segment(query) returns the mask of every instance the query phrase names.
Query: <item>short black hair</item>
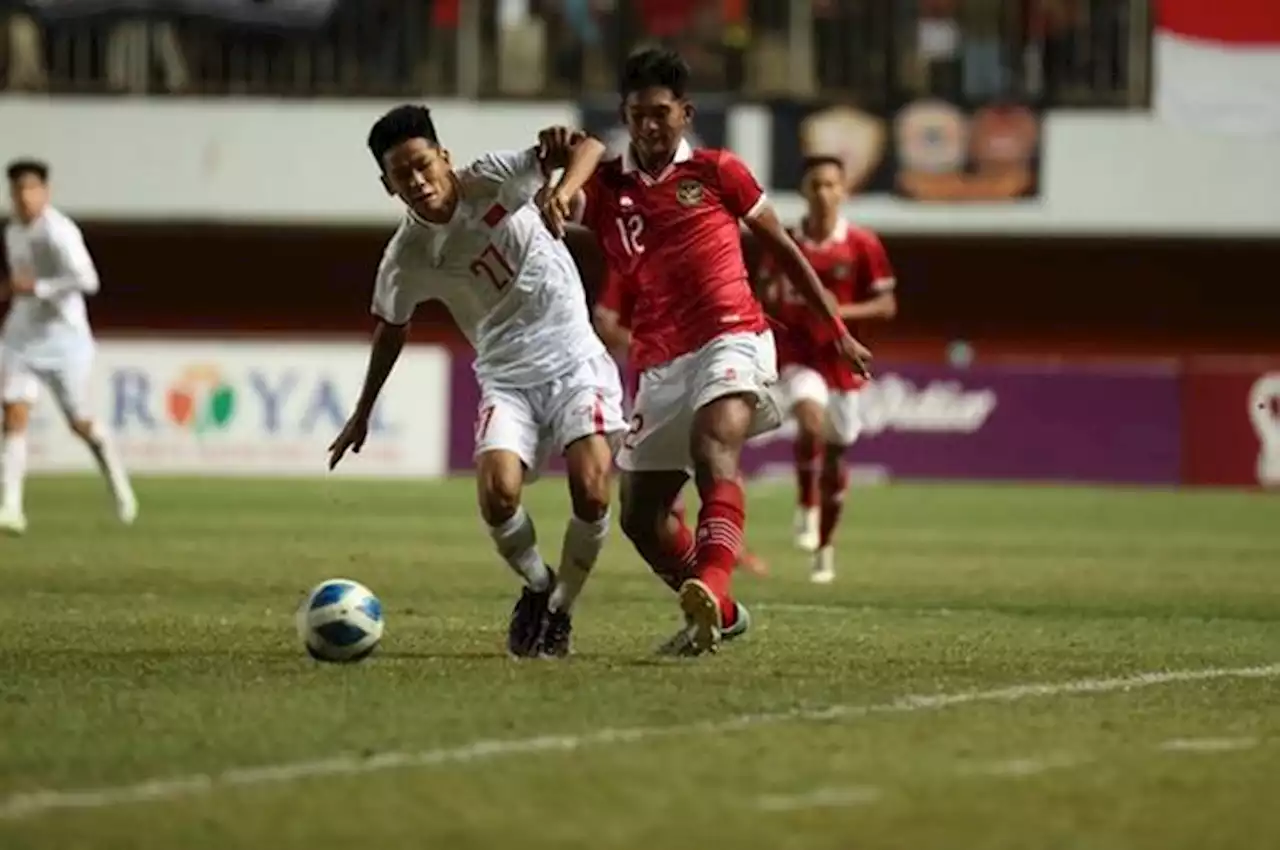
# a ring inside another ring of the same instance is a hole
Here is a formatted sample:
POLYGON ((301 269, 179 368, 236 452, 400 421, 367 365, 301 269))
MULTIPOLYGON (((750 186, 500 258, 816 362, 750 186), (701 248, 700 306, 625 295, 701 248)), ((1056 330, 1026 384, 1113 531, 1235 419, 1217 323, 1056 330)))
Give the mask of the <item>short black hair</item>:
POLYGON ((829 165, 833 166, 843 173, 845 169, 845 164, 840 158, 832 155, 817 155, 813 156, 808 156, 803 159, 801 165, 801 174, 803 178, 815 169, 829 165))
POLYGON ((434 145, 439 146, 438 136, 429 109, 418 105, 406 104, 391 109, 375 122, 368 135, 368 147, 380 169, 384 169, 383 158, 390 149, 410 139, 422 138, 434 145))
POLYGON ((632 93, 655 87, 668 88, 676 98, 681 99, 685 97, 690 75, 689 67, 683 58, 675 51, 659 48, 648 48, 631 54, 624 63, 619 82, 619 94, 624 99, 632 93))
POLYGON ((12 182, 26 175, 34 175, 43 183, 48 183, 50 169, 46 162, 35 159, 17 159, 8 164, 6 172, 8 180, 12 182))

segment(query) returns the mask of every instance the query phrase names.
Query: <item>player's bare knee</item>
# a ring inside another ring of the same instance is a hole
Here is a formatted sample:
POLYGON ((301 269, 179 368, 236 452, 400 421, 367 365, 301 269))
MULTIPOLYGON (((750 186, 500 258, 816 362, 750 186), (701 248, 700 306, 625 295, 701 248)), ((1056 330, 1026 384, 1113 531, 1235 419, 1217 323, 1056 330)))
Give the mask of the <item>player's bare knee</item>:
POLYGON ((479 458, 477 469, 478 501, 481 513, 486 523, 492 527, 500 525, 514 516, 520 504, 523 479, 523 470, 519 462, 512 463, 509 458, 493 456, 506 453, 486 453, 479 458))
POLYGON ((29 416, 29 405, 19 402, 12 402, 3 404, 3 431, 6 435, 24 433, 27 428, 29 416))
POLYGON ((604 517, 609 508, 612 484, 612 451, 608 442, 603 437, 591 436, 571 444, 566 451, 571 501, 574 514, 580 519, 594 522, 604 517))
POLYGON ((691 454, 693 461, 695 482, 701 491, 715 481, 737 479, 739 472, 739 461, 743 440, 727 440, 717 433, 706 431, 697 431, 692 435, 691 454))
POLYGON ((793 411, 796 421, 798 432, 798 438, 811 442, 816 442, 821 439, 825 422, 824 410, 821 406, 813 402, 802 402, 795 405, 793 411))
POLYGON ((573 512, 580 519, 593 522, 598 521, 606 515, 609 509, 611 482, 609 469, 596 466, 592 466, 579 472, 570 479, 570 493, 573 512))
POLYGON ((571 485, 571 497, 573 513, 580 519, 594 522, 604 517, 609 512, 611 481, 608 469, 592 468, 579 476, 571 485))
POLYGON ((93 442, 95 438, 95 430, 91 421, 87 420, 72 420, 70 423, 71 430, 81 439, 86 442, 93 442))

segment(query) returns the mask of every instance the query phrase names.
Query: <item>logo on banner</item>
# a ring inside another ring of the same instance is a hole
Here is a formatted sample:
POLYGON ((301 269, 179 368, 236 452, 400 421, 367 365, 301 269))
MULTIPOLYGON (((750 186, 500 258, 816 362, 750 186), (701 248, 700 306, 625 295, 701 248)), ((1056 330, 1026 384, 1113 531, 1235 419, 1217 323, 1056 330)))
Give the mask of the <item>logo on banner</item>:
POLYGON ((895 119, 896 149, 898 161, 897 186, 900 193, 924 201, 986 201, 1015 199, 1033 193, 1035 189, 1040 130, 1039 119, 1035 112, 1018 104, 991 104, 970 112, 948 102, 930 98, 908 104, 899 111, 895 119))
MULTIPOLYGON (((339 430, 345 422, 352 402, 333 376, 296 369, 250 369, 234 375, 211 363, 197 363, 180 367, 173 378, 144 367, 118 368, 111 374, 112 428, 122 435, 183 432, 199 438, 238 435, 242 438, 272 437, 287 438, 339 430)), ((370 432, 386 432, 391 429, 375 409, 370 432)))
POLYGON ((841 162, 845 171, 848 190, 853 191, 860 189, 882 163, 886 148, 887 129, 882 118, 849 106, 840 105, 820 110, 804 118, 799 127, 801 155, 806 156, 834 156, 841 162))
POLYGON ((235 412, 236 402, 236 392, 215 366, 208 364, 198 364, 184 368, 167 391, 165 409, 169 419, 178 426, 189 430, 198 435, 211 431, 224 429, 229 425, 235 412))
POLYGON ((889 430, 930 433, 974 433, 981 430, 997 406, 997 394, 991 389, 966 390, 958 381, 931 381, 919 389, 910 381, 894 374, 889 374, 868 384, 861 392, 863 425, 866 433, 875 434, 889 430))
MULTIPOLYGON (((973 434, 982 430, 997 407, 997 393, 991 389, 967 389, 957 380, 932 380, 919 386, 904 377, 891 373, 877 378, 860 390, 860 412, 864 434, 873 435, 889 432, 927 434, 973 434)), ((783 429, 763 435, 754 440, 752 444, 764 444, 779 439, 790 439, 794 434, 794 423, 788 423, 783 429)))
POLYGON ((1274 372, 1261 376, 1252 386, 1248 398, 1250 419, 1260 444, 1259 454, 1257 460, 1257 476, 1259 483, 1268 486, 1280 485, 1280 372, 1274 372))

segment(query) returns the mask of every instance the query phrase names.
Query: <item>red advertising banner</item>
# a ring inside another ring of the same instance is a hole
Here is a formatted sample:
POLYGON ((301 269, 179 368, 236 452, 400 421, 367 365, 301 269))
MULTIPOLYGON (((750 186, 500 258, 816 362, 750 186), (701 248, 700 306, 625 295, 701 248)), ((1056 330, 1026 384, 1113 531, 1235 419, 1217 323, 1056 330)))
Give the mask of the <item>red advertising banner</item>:
POLYGON ((1192 485, 1280 487, 1280 359, 1191 360, 1183 376, 1183 483, 1192 485))

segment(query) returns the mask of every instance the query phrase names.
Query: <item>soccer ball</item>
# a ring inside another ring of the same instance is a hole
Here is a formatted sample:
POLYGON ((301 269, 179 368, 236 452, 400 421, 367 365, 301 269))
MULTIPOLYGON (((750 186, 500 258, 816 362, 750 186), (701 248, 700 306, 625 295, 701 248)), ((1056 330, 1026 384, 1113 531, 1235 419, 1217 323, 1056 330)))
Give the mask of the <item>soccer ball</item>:
POLYGON ((384 630, 381 602, 368 588, 357 582, 345 579, 329 579, 315 586, 307 595, 297 613, 297 625, 299 636, 309 654, 317 660, 329 662, 352 662, 361 660, 371 654, 378 645, 384 630))

